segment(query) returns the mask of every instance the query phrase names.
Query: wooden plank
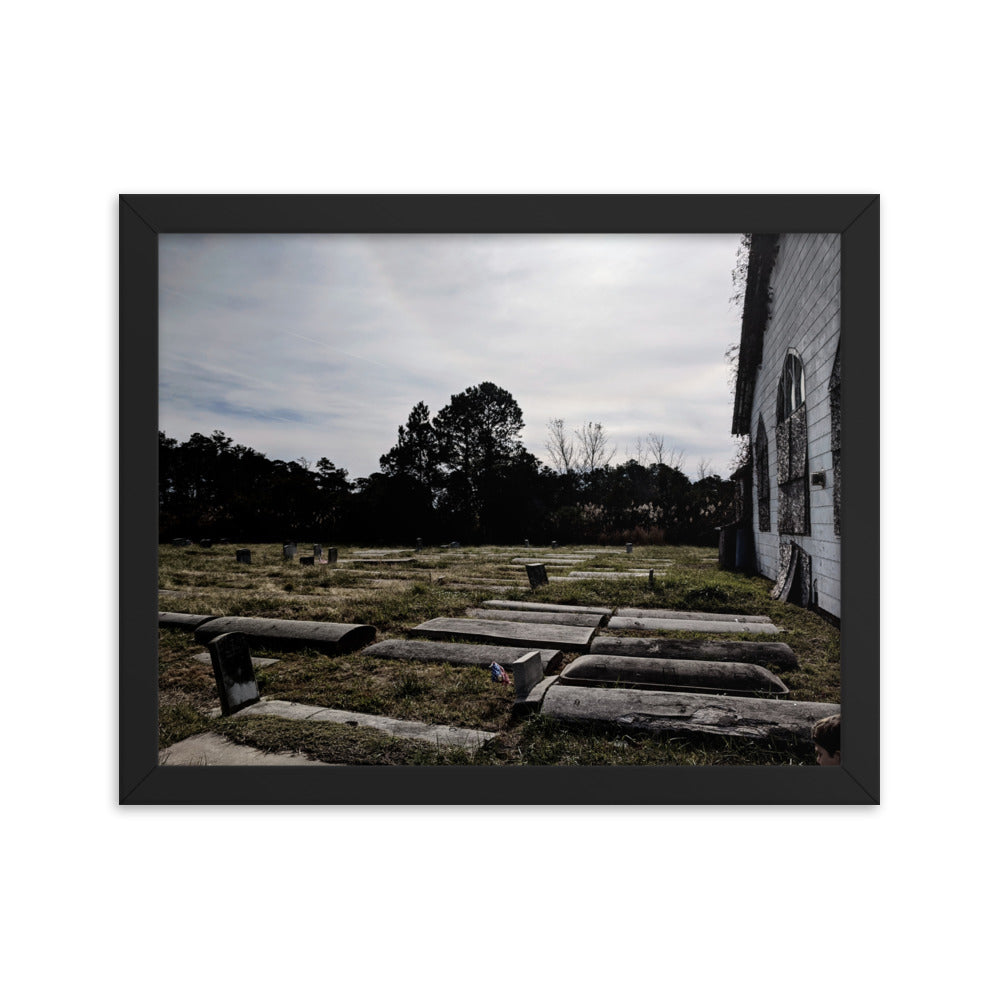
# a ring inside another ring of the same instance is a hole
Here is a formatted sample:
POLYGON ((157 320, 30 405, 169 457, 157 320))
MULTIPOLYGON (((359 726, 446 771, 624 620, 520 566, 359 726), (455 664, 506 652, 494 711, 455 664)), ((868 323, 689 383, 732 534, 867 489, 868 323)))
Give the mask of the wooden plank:
POLYGON ((499 644, 533 649, 542 648, 560 649, 569 652, 586 652, 595 634, 596 629, 572 626, 440 617, 424 623, 409 630, 412 635, 430 638, 451 639, 499 644))
POLYGON ((616 615, 623 617, 646 617, 650 618, 712 621, 736 621, 745 622, 768 623, 772 621, 768 616, 750 615, 735 613, 713 613, 697 611, 679 611, 668 609, 629 608, 624 607, 618 609, 616 615))
POLYGON ((470 608, 465 611, 468 617, 493 620, 578 626, 598 628, 607 620, 607 616, 595 614, 543 611, 530 611, 483 608, 470 608))
POLYGON ((543 715, 569 722, 607 722, 625 727, 670 734, 703 733, 760 740, 771 739, 792 742, 811 743, 811 728, 818 719, 840 712, 839 704, 800 702, 773 699, 614 688, 582 687, 555 683, 546 692, 541 709, 543 715))
POLYGON ((663 619, 615 616, 611 618, 607 625, 608 629, 662 631, 685 631, 719 633, 743 633, 776 634, 782 630, 772 624, 749 622, 699 621, 684 619, 663 619))
POLYGON ((670 639, 662 638, 598 636, 592 642, 590 652, 620 656, 632 656, 677 659, 695 659, 713 661, 735 661, 753 663, 783 670, 798 670, 798 662, 794 651, 785 643, 699 639, 670 639))
POLYGON ((714 661, 607 655, 591 653, 578 658, 563 670, 559 683, 591 685, 622 685, 641 688, 704 691, 708 693, 761 694, 775 695, 788 693, 788 688, 779 678, 760 665, 733 661, 714 661))
POLYGON ((527 652, 539 652, 545 672, 555 671, 562 662, 563 651, 555 649, 542 649, 526 650, 519 647, 453 642, 440 642, 421 640, 383 640, 364 649, 364 654, 381 658, 425 662, 443 662, 455 665, 488 666, 494 661, 507 668, 527 652))

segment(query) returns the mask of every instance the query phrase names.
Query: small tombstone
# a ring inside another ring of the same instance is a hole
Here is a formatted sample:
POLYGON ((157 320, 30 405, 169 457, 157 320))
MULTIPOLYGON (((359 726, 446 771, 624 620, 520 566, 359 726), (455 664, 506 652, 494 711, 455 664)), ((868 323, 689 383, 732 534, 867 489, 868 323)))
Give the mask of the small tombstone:
POLYGON ((541 656, 538 651, 532 651, 515 660, 512 665, 515 687, 515 696, 522 699, 544 678, 544 670, 541 656))
POLYGON ((651 569, 649 572, 648 580, 650 588, 654 586, 654 571, 651 569))
POLYGON ((236 550, 236 561, 240 563, 251 564, 251 550, 246 548, 236 550))
POLYGON ((555 539, 551 543, 551 548, 554 549, 558 547, 558 543, 555 539))
POLYGON ((546 568, 543 563, 526 563, 525 567, 527 574, 530 587, 534 589, 538 586, 546 585, 549 581, 547 575, 546 568))
POLYGON ((530 543, 528 538, 524 538, 524 547, 526 548, 530 548, 530 543))
POLYGON ((288 541, 284 543, 285 546, 290 548, 292 557, 297 554, 297 543, 293 541, 288 541))
POLYGON ((313 555, 315 559, 322 559, 323 551, 322 546, 318 544, 313 544, 313 555))
POLYGON ((246 705, 259 701, 259 691, 246 638, 241 632, 223 633, 207 642, 211 658, 223 715, 230 715, 246 705))
POLYGON ((173 546, 181 547, 190 546, 192 543, 190 539, 184 538, 175 538, 172 542, 173 546))
POLYGON ((330 548, 328 551, 328 560, 329 564, 336 564, 338 557, 338 550, 335 548, 330 548))
POLYGON ((633 554, 633 542, 626 542, 626 554, 633 554))
POLYGON ((296 552, 295 544, 287 543, 283 545, 282 553, 284 559, 289 559, 293 558, 296 552))
POLYGON ((450 547, 453 548, 458 548, 460 547, 460 543, 458 541, 454 541, 450 543, 450 547))
POLYGON ((315 563, 315 556, 304 556, 299 558, 300 565, 307 566, 313 566, 315 563))
POLYGON ((211 548, 213 543, 211 539, 207 538, 202 538, 199 542, 200 547, 207 548, 211 548))
POLYGON ((418 537, 416 540, 416 550, 418 553, 421 552, 423 547, 422 538, 418 537))

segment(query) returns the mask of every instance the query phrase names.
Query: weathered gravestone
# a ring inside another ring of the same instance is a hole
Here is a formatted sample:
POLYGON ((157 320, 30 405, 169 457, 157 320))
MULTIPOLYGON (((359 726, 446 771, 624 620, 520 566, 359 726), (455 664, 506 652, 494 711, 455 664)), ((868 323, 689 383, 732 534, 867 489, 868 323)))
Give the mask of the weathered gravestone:
POLYGON ((418 553, 421 552, 423 547, 422 538, 418 537, 416 540, 416 550, 418 553))
POLYGON ((313 557, 317 560, 322 559, 323 551, 322 546, 318 544, 313 544, 313 557))
POLYGON ((285 543, 282 549, 283 559, 291 559, 296 555, 297 547, 294 543, 285 543))
POLYGON ((172 540, 172 545, 179 547, 189 546, 192 544, 190 539, 184 538, 176 538, 172 540))
POLYGON ((455 549, 460 548, 460 543, 457 541, 453 541, 450 543, 450 547, 455 549))
POLYGON ((338 557, 338 550, 335 548, 330 548, 328 551, 328 562, 331 564, 336 564, 338 557))
POLYGON ((551 548, 554 549, 558 547, 558 543, 555 539, 551 543, 551 548))
MULTIPOLYGON (((195 640, 205 645, 212 639, 227 632, 240 631, 253 644, 262 648, 291 650, 310 646, 330 655, 354 651, 372 642, 376 636, 374 626, 337 623, 248 617, 228 616, 210 620, 198 627, 195 632, 195 640)), ((544 647, 545 643, 535 643, 533 648, 544 647)))
POLYGON ((626 542, 626 554, 633 554, 633 542, 626 542))
POLYGON ((299 558, 300 565, 311 566, 315 564, 315 556, 304 556, 299 558))
POLYGON ((529 563, 524 565, 527 573, 529 584, 532 589, 549 583, 546 570, 544 563, 529 563))
POLYGON ((526 548, 530 548, 530 543, 528 538, 524 538, 524 547, 526 548))
POLYGON ((212 639, 207 644, 214 672, 223 715, 229 715, 250 704, 259 701, 259 691, 245 636, 240 633, 224 633, 212 639))
POLYGON ((245 548, 236 550, 236 561, 240 563, 251 564, 251 550, 245 548))
POLYGON ((213 543, 211 539, 207 538, 203 538, 199 540, 199 546, 204 548, 208 548, 212 547, 213 543))

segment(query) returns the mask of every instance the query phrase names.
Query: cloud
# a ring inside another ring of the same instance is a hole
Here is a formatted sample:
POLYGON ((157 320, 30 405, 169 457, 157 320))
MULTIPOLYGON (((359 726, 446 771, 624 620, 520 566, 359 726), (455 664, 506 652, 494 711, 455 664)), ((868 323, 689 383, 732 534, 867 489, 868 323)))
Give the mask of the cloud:
POLYGON ((739 338, 739 315, 729 302, 738 236, 633 235, 169 235, 161 237, 160 427, 175 439, 214 429, 214 420, 233 439, 279 459, 326 456, 358 477, 378 470, 378 458, 395 443, 397 428, 421 399, 435 412, 463 389, 489 379, 510 391, 525 413, 524 444, 545 461, 546 422, 561 417, 571 428, 592 420, 603 423, 623 456, 636 434, 663 434, 668 445, 725 472, 733 447, 725 349, 739 338))

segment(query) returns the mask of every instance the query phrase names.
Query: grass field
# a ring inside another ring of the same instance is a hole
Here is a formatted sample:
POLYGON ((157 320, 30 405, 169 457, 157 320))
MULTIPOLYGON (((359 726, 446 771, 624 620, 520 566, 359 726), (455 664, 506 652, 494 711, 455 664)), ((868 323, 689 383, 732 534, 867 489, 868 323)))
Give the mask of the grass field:
MULTIPOLYGON (((718 570, 715 550, 689 547, 636 546, 633 553, 590 546, 541 551, 513 547, 407 550, 362 550, 340 545, 337 564, 310 567, 282 558, 281 546, 231 543, 210 548, 160 546, 160 610, 209 615, 234 615, 374 625, 377 639, 406 638, 408 628, 438 616, 463 617, 465 609, 494 598, 589 605, 652 607, 768 615, 785 633, 772 637, 791 646, 800 662, 796 671, 777 671, 795 700, 833 702, 840 701, 840 631, 813 612, 770 599, 770 581, 718 570), (547 564, 549 579, 573 570, 655 569, 652 587, 646 577, 554 581, 530 593, 524 568, 511 561, 529 555, 547 564), (563 569, 553 561, 572 553, 585 560, 563 569), (250 565, 235 562, 236 548, 251 549, 250 565), (376 558, 414 561, 377 564, 358 561, 376 558)), ((312 705, 491 731, 499 735, 473 754, 416 741, 395 739, 357 726, 256 717, 214 718, 208 713, 219 705, 212 668, 191 658, 205 649, 188 632, 161 628, 159 653, 160 747, 209 729, 263 750, 294 750, 319 760, 352 764, 609 765, 811 765, 811 748, 787 748, 719 738, 669 738, 604 726, 570 727, 541 716, 514 716, 513 688, 491 682, 488 669, 382 660, 358 652, 332 657, 314 650, 274 653, 252 648, 255 655, 278 658, 279 662, 256 671, 261 695, 312 705)), ((691 638, 691 633, 656 633, 666 637, 691 638)))

